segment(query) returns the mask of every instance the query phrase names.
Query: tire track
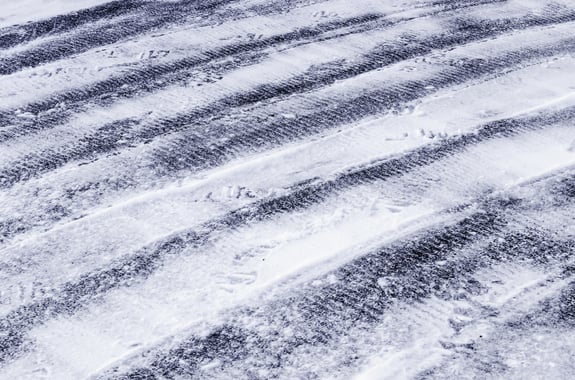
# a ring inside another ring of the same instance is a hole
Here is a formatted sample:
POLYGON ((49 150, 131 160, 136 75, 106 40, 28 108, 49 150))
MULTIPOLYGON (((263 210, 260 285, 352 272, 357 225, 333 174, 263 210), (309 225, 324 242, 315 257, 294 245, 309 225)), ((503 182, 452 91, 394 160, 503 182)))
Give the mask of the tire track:
MULTIPOLYGON (((509 229, 506 215, 522 208, 523 200, 493 199, 482 206, 480 211, 472 214, 457 223, 364 256, 326 275, 338 279, 334 284, 319 288, 308 284, 281 299, 258 307, 236 310, 227 323, 216 327, 204 337, 191 337, 169 349, 147 352, 148 365, 123 372, 117 368, 105 373, 104 378, 132 379, 139 378, 210 377, 201 370, 206 364, 217 361, 219 373, 224 376, 232 373, 257 378, 282 377, 285 364, 293 362, 290 357, 304 354, 303 347, 327 346, 339 336, 348 335, 350 330, 357 333, 357 326, 374 325, 380 323, 384 315, 398 302, 410 304, 432 297, 442 300, 454 300, 471 298, 480 294, 484 285, 472 277, 478 270, 509 259, 516 260, 531 251, 545 247, 554 255, 566 257, 573 247, 572 242, 559 241, 543 235, 532 227, 527 240, 515 239, 516 235, 505 230, 509 229), (277 333, 287 329, 293 332, 287 336, 277 333), (271 373, 261 374, 263 368, 271 369, 271 373), (483 247, 479 255, 475 252, 478 245, 483 247), (472 252, 465 253, 465 249, 472 247, 472 252)), ((313 372, 309 373, 304 370, 298 376, 318 376, 313 372)), ((357 365, 351 357, 351 362, 344 361, 346 366, 357 365)))
POLYGON ((88 30, 83 30, 76 34, 68 35, 65 39, 52 41, 32 47, 25 51, 0 59, 0 75, 8 75, 29 67, 33 67, 84 52, 95 47, 112 44, 121 40, 183 20, 182 15, 193 13, 201 17, 210 18, 217 9, 230 3, 235 0, 210 0, 201 4, 194 0, 182 0, 177 2, 162 2, 152 6, 148 5, 144 17, 139 16, 122 18, 121 23, 110 23, 88 30))
MULTIPOLYGON (((460 368, 468 368, 468 373, 472 373, 476 376, 493 376, 511 378, 526 377, 528 373, 537 376, 564 377, 573 371, 560 356, 571 357, 574 348, 570 342, 573 318, 572 311, 572 298, 573 284, 572 275, 567 269, 560 274, 548 279, 546 284, 539 284, 539 294, 532 291, 527 294, 535 299, 528 299, 523 295, 511 304, 517 304, 521 301, 530 306, 526 311, 514 305, 518 310, 505 310, 501 315, 492 311, 487 318, 494 325, 488 333, 466 344, 449 345, 452 355, 446 358, 446 364, 443 368, 435 367, 420 374, 416 378, 434 379, 443 377, 450 373, 460 372, 460 368), (545 357, 542 366, 532 365, 542 360, 541 356, 545 357), (550 346, 554 346, 561 349, 556 351, 550 346)), ((568 242, 569 250, 573 251, 573 241, 568 242)), ((475 326, 471 325, 463 328, 471 329, 475 326)), ((540 246, 532 246, 533 250, 540 246)))
MULTIPOLYGON (((26 123, 24 127, 20 126, 0 132, 0 142, 30 133, 34 131, 53 127, 68 119, 71 115, 86 106, 86 102, 101 105, 109 105, 112 100, 130 98, 146 92, 154 92, 175 85, 184 85, 192 74, 190 70, 200 69, 207 72, 215 71, 215 77, 220 77, 229 71, 240 67, 252 65, 261 61, 269 54, 263 51, 291 44, 300 45, 320 42, 400 24, 414 19, 387 21, 384 16, 373 13, 338 21, 330 21, 316 26, 306 27, 287 33, 223 47, 203 53, 203 58, 186 58, 169 63, 131 71, 127 74, 105 80, 91 85, 87 88, 77 89, 59 94, 41 102, 30 104, 15 110, 4 111, 0 117, 6 125, 17 125, 22 123, 22 119, 14 115, 20 113, 36 115, 35 121, 26 123), (214 65, 214 61, 228 59, 235 56, 235 62, 221 65, 214 65), (355 29, 323 37, 323 34, 351 27, 355 29), (66 109, 53 113, 61 104, 66 104, 66 109)), ((452 12, 459 9, 454 3, 444 9, 427 11, 417 18, 435 16, 445 12, 452 12)), ((472 4, 466 3, 461 4, 460 8, 475 7, 494 3, 491 1, 472 4)))
MULTIPOLYGON (((293 139, 296 135, 300 138, 316 134, 328 126, 332 128, 355 121, 366 116, 392 111, 401 105, 447 87, 473 80, 520 65, 524 62, 554 55, 572 49, 573 42, 569 41, 555 46, 542 49, 526 49, 487 60, 469 60, 434 77, 423 81, 403 83, 394 88, 371 92, 336 105, 328 104, 324 110, 289 121, 272 122, 269 126, 231 138, 223 144, 218 144, 188 135, 181 141, 176 141, 181 156, 191 157, 180 163, 170 155, 164 158, 161 153, 156 156, 157 162, 167 170, 181 169, 192 164, 202 169, 219 165, 230 159, 230 153, 261 149, 271 140, 277 144, 283 144, 293 139), (185 147, 191 145, 195 151, 185 147), (179 163, 174 169, 169 167, 179 163)), ((296 86, 290 83, 261 88, 251 93, 228 97, 217 103, 195 111, 191 114, 167 118, 133 133, 139 122, 134 120, 124 120, 101 127, 96 132, 81 139, 71 147, 64 147, 56 151, 39 152, 26 156, 19 162, 11 162, 8 169, 0 170, 0 187, 7 187, 58 168, 69 162, 111 153, 132 144, 145 143, 154 138, 186 129, 204 119, 212 120, 217 113, 229 112, 230 108, 237 108, 259 103, 272 97, 309 91, 324 81, 321 76, 296 86)), ((354 66, 341 76, 357 75, 360 70, 354 66)), ((367 60, 364 70, 373 70, 373 60, 367 60)), ((406 56, 392 55, 398 62, 406 56)), ((324 77, 338 77, 337 73, 330 73, 324 77)), ((174 148, 168 147, 168 152, 174 148)))
POLYGON ((30 23, 23 25, 9 27, 0 29, 0 49, 6 49, 47 36, 71 31, 87 24, 97 22, 103 19, 108 19, 139 11, 145 11, 142 1, 128 0, 126 1, 112 1, 92 8, 84 9, 69 14, 56 16, 49 19, 30 23))
MULTIPOLYGON (((25 211, 14 214, 8 214, 3 218, 10 225, 12 230, 23 225, 35 227, 50 225, 63 218, 69 221, 74 219, 81 218, 88 213, 89 207, 93 207, 102 202, 110 202, 109 193, 117 190, 121 192, 125 189, 131 188, 130 192, 134 192, 146 179, 153 180, 154 173, 147 174, 140 172, 133 173, 130 168, 138 165, 133 161, 135 159, 146 167, 154 162, 148 161, 142 164, 142 159, 146 153, 139 153, 127 161, 125 156, 116 156, 101 162, 97 162, 92 165, 82 165, 80 171, 75 171, 73 176, 63 173, 53 175, 40 181, 33 181, 25 188, 16 187, 11 192, 11 196, 5 198, 4 204, 13 204, 15 209, 18 209, 18 197, 23 197, 29 200, 26 204, 22 203, 25 211), (46 192, 45 187, 49 191, 55 190, 52 186, 42 181, 55 181, 63 184, 58 186, 59 201, 55 203, 45 197, 37 198, 38 192, 46 192), (115 178, 95 173, 110 173, 110 171, 115 172, 115 178), (128 168, 117 174, 115 168, 119 166, 128 168), (41 219, 36 215, 42 215, 41 219), (78 205, 83 205, 79 209, 78 205)), ((515 94, 513 102, 507 104, 518 111, 522 112, 538 104, 538 100, 533 98, 536 87, 532 88, 533 84, 509 87, 514 83, 518 83, 517 77, 535 75, 547 75, 548 80, 555 83, 554 87, 557 91, 553 98, 548 96, 548 100, 553 101, 554 97, 562 97, 569 92, 568 84, 557 80, 557 75, 549 77, 547 73, 552 74, 549 68, 542 68, 549 64, 544 62, 544 66, 531 66, 524 70, 520 70, 510 75, 501 76, 497 79, 488 81, 472 87, 464 87, 458 96, 467 97, 481 98, 485 92, 481 89, 496 86, 490 92, 506 92, 515 94), (525 104, 520 98, 527 96, 532 98, 529 104, 525 104)), ((387 140, 390 133, 398 135, 402 132, 409 132, 409 140, 417 139, 413 132, 417 133, 422 117, 417 115, 424 109, 429 110, 446 106, 437 105, 430 108, 429 99, 423 102, 423 108, 417 106, 415 114, 408 116, 410 128, 401 127, 402 131, 392 132, 393 128, 381 135, 380 131, 372 136, 374 140, 387 140)), ((355 139, 348 144, 359 144, 370 152, 372 159, 381 158, 377 145, 369 144, 366 147, 365 142, 361 142, 355 139)), ((474 101, 476 110, 467 113, 473 117, 478 116, 483 119, 481 107, 487 106, 474 101)), ((370 159, 359 159, 351 162, 341 161, 342 167, 348 167, 367 162, 370 159)), ((334 139, 329 137, 317 140, 318 147, 322 150, 334 139)), ((460 119, 456 122, 459 128, 463 127, 467 130, 475 125, 470 123, 464 119, 460 119)), ((358 137, 357 133, 364 129, 355 127, 348 131, 358 137)), ((384 120, 402 119, 404 116, 397 117, 389 114, 384 120)), ((268 110, 269 113, 281 113, 285 111, 280 108, 268 110)), ((297 103, 286 108, 289 111, 302 106, 297 103)), ((440 138, 442 127, 438 126, 435 134, 439 133, 440 138)), ((281 183, 280 187, 288 186, 290 181, 281 183)), ((492 107, 500 108, 500 103, 494 103, 492 107)), ((458 133, 456 128, 451 130, 449 134, 458 133)), ((304 180, 304 176, 298 176, 297 181, 304 180)), ((249 161, 257 160, 258 155, 249 159, 249 161)), ((385 146, 396 143, 390 142, 385 142, 385 146)), ((315 161, 321 160, 321 156, 316 156, 315 161)), ((338 134, 333 136, 339 141, 338 134)), ((312 170, 315 174, 311 175, 318 175, 317 171, 312 170)), ((443 123, 451 123, 448 119, 443 123)), ((254 182, 250 187, 257 186, 254 182)), ((332 170, 337 170, 336 164, 332 170)), ((306 142, 303 146, 309 146, 306 142)), ((286 151, 283 147, 280 151, 286 151)), ((182 174, 177 175, 180 179, 182 174)), ((294 157, 288 160, 293 161, 294 157)))
MULTIPOLYGON (((373 14, 368 14, 361 17, 356 17, 338 22, 330 22, 314 27, 307 27, 290 33, 279 35, 264 39, 227 46, 211 51, 205 52, 201 58, 186 58, 170 63, 132 71, 125 75, 111 78, 82 89, 77 89, 57 95, 39 103, 29 104, 20 111, 40 115, 55 109, 59 104, 66 103, 66 111, 38 118, 24 127, 20 126, 3 131, 0 135, 0 142, 2 142, 40 130, 56 126, 68 119, 74 112, 78 112, 88 102, 99 105, 109 105, 112 98, 116 100, 138 96, 145 92, 154 92, 175 84, 182 85, 188 80, 191 74, 190 70, 214 71, 220 76, 231 70, 239 68, 237 63, 225 63, 221 65, 215 65, 214 61, 227 59, 234 57, 241 61, 239 65, 246 66, 253 64, 264 58, 263 50, 286 44, 318 37, 326 33, 346 28, 357 27, 367 23, 373 23, 381 19, 381 15, 373 14)), ((12 125, 19 120, 12 116, 16 110, 4 111, 3 120, 12 125)), ((354 33, 361 33, 367 31, 365 27, 358 30, 343 33, 328 38, 337 38, 354 33)))
POLYGON ((573 69, 575 10, 568 1, 492 0, 393 0, 383 5, 374 0, 363 0, 350 6, 345 0, 214 0, 138 1, 112 2, 40 21, 0 29, 0 79, 9 86, 1 94, 8 104, 0 113, 0 279, 0 377, 24 379, 287 378, 367 378, 373 374, 412 378, 492 377, 496 378, 571 377, 575 313, 573 270, 575 190, 575 119, 573 69), (200 43, 201 51, 155 61, 131 62, 128 54, 111 77, 95 76, 64 85, 61 77, 35 83, 55 86, 36 97, 10 84, 31 69, 56 62, 97 63, 104 59, 90 50, 121 43, 121 52, 174 44, 188 33, 203 33, 207 40, 193 37, 184 46, 200 43), (199 73, 208 79, 200 88, 188 84, 199 73), (22 297, 4 302, 15 289, 22 297))
POLYGON ((314 183, 293 189, 289 194, 255 203, 247 207, 230 212, 221 219, 208 222, 199 228, 175 235, 120 260, 108 268, 84 275, 76 282, 65 284, 58 293, 34 303, 20 307, 0 319, 0 330, 4 332, 5 337, 0 344, 3 354, 0 359, 4 361, 10 359, 24 342, 24 335, 27 330, 56 316, 74 313, 84 307, 86 303, 116 288, 126 286, 145 279, 161 267, 167 258, 179 255, 183 250, 204 245, 212 235, 221 231, 232 230, 244 225, 261 221, 283 213, 292 213, 324 201, 335 193, 347 188, 400 176, 418 167, 426 166, 439 159, 459 152, 470 146, 495 138, 504 138, 526 130, 544 127, 550 123, 568 120, 574 116, 575 112, 571 107, 552 114, 540 115, 522 120, 506 120, 486 125, 473 134, 445 140, 434 147, 425 147, 406 155, 341 175, 332 180, 318 184, 314 183))
MULTIPOLYGON (((167 13, 178 9, 172 4, 162 4, 158 2, 145 2, 133 0, 121 1, 115 0, 91 8, 83 9, 67 14, 55 16, 48 19, 0 29, 0 49, 6 49, 38 39, 45 37, 69 32, 99 21, 107 20, 126 15, 148 13, 154 14, 161 13, 167 13), (167 7, 167 11, 162 11, 162 7, 167 7)), ((466 1, 450 1, 441 0, 428 3, 433 6, 441 6, 451 9, 457 9, 458 7, 475 6, 478 2, 466 1)), ((266 4, 255 7, 256 11, 261 14, 272 14, 278 11, 277 4, 266 4)), ((480 3, 494 3, 498 0, 485 0, 480 3)), ((190 1, 179 1, 179 5, 190 3, 190 1)), ((124 38, 129 36, 134 32, 127 34, 124 38)), ((298 3, 293 1, 289 4, 298 3)), ((309 5, 309 1, 304 4, 309 5)), ((418 7, 427 6, 425 4, 418 7)))
MULTIPOLYGON (((82 53, 94 48, 106 45, 110 45, 152 31, 159 30, 188 21, 189 14, 195 16, 195 20, 201 20, 200 25, 212 25, 225 22, 238 17, 242 17, 238 10, 225 8, 238 0, 211 0, 199 2, 195 0, 180 0, 175 2, 169 1, 157 1, 141 3, 132 7, 126 6, 126 11, 111 12, 120 14, 127 13, 118 20, 112 18, 111 22, 105 23, 107 17, 101 17, 104 25, 86 29, 80 28, 77 33, 71 32, 59 39, 37 44, 22 52, 18 52, 0 60, 0 75, 9 75, 26 68, 36 67, 43 64, 82 53), (140 12, 126 12, 132 10, 140 12)), ((266 9, 270 13, 288 12, 298 7, 326 1, 320 0, 309 2, 303 2, 295 0, 286 1, 266 9)), ((10 44, 13 37, 7 37, 10 44)))

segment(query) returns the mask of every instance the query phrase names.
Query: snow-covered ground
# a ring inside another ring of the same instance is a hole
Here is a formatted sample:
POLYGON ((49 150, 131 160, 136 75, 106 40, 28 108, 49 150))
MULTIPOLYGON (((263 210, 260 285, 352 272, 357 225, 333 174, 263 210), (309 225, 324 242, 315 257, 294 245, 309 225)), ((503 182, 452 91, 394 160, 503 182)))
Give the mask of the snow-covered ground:
POLYGON ((569 0, 355 0, 177 0, 169 1, 25 0, 0 6, 0 379, 462 379, 574 379, 575 282, 572 257, 575 249, 575 4, 569 0))
POLYGON ((0 27, 8 27, 18 24, 22 24, 49 19, 61 15, 79 11, 88 8, 96 6, 110 2, 107 0, 19 0, 17 1, 3 1, 0 5, 0 27))

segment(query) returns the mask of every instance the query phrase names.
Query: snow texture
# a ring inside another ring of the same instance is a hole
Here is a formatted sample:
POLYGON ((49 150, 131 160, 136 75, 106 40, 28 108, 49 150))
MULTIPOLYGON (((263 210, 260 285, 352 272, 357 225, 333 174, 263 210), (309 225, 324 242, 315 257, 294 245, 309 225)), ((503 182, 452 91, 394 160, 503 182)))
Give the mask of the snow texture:
POLYGON ((575 2, 569 0, 22 0, 0 3, 0 379, 125 379, 575 379, 575 2))

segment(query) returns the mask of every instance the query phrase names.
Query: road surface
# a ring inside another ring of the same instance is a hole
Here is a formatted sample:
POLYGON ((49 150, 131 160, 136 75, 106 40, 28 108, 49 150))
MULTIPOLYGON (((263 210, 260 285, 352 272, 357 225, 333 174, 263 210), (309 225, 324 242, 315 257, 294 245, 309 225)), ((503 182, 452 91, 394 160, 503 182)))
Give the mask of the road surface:
POLYGON ((97 0, 27 0, 0 5, 0 379, 575 379, 575 3, 570 0, 97 0))

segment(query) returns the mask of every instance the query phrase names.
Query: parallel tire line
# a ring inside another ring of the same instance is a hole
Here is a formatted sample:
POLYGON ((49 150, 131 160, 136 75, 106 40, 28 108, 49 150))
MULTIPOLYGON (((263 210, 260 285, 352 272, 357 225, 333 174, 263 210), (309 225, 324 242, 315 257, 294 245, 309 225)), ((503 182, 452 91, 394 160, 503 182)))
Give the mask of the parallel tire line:
POLYGON ((524 131, 545 127, 546 123, 553 121, 559 122, 575 117, 574 109, 566 109, 553 114, 536 116, 525 120, 504 120, 485 125, 475 133, 448 139, 432 147, 425 147, 409 154, 364 168, 342 174, 332 180, 321 183, 315 183, 293 190, 290 194, 260 202, 231 212, 222 218, 208 222, 198 229, 190 230, 176 235, 122 259, 105 269, 84 275, 78 281, 65 284, 59 293, 34 303, 22 306, 11 312, 0 320, 0 331, 4 331, 5 337, 0 343, 0 347, 6 347, 0 360, 8 360, 24 342, 25 331, 51 318, 64 314, 74 313, 86 305, 92 299, 119 287, 128 286, 135 280, 143 280, 159 269, 167 258, 176 256, 184 250, 203 245, 211 235, 270 218, 276 215, 304 209, 323 201, 335 193, 344 189, 401 175, 418 167, 425 166, 442 158, 463 151, 468 147, 495 138, 505 138, 524 131))

